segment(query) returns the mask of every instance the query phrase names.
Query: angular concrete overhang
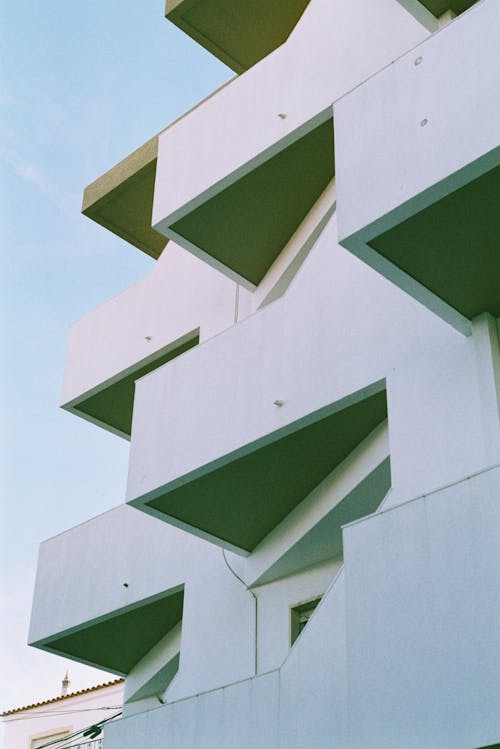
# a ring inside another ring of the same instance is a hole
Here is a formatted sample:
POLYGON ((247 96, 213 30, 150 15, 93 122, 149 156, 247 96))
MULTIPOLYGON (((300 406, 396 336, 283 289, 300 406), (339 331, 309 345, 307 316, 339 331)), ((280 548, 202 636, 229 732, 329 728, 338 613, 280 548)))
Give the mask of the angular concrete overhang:
POLYGON ((62 407, 128 440, 130 434, 136 380, 181 354, 202 340, 214 335, 234 323, 235 291, 234 283, 212 269, 172 242, 148 276, 84 317, 71 327, 62 394, 62 407))
POLYGON ((469 320, 484 311, 500 316, 500 253, 498 249, 498 199, 500 195, 499 100, 494 94, 497 88, 498 35, 500 7, 496 1, 486 0, 334 104, 336 136, 336 176, 339 240, 341 244, 464 333, 470 334, 469 320))
POLYGON ((385 380, 429 351, 430 357, 449 347, 449 336, 457 340, 450 328, 338 245, 335 213, 315 240, 306 260, 284 296, 175 360, 140 379, 136 385, 126 501, 143 510, 239 553, 252 549, 279 523, 385 418, 385 380), (401 338, 402 326, 408 333, 401 338))
POLYGON ((209 262, 250 288, 257 287, 286 244, 334 177, 333 121, 329 115, 325 122, 313 123, 310 130, 294 141, 295 135, 279 145, 280 151, 171 225, 170 233, 181 245, 190 246, 199 257, 209 256, 209 262))
POLYGON ((441 17, 445 13, 450 10, 454 13, 458 15, 472 7, 479 0, 419 0, 422 4, 428 10, 437 18, 441 17))
POLYGON ((160 134, 152 222, 154 228, 250 289, 258 285, 297 227, 334 176, 332 103, 403 52, 427 37, 428 31, 397 3, 387 3, 382 0, 338 0, 334 3, 312 0, 286 42, 242 76, 232 81, 198 107, 160 134), (375 24, 379 32, 375 38, 372 31, 375 24))
POLYGON ((309 0, 275 0, 271 4, 265 0, 249 0, 243 3, 235 3, 228 0, 166 0, 165 17, 236 72, 241 73, 269 54, 285 41, 299 20, 309 0))
POLYGON ((199 343, 199 330, 193 330, 147 357, 138 361, 133 365, 76 398, 62 404, 63 408, 113 433, 126 439, 130 439, 133 409, 135 385, 136 381, 150 372, 177 357, 199 343))
POLYGON ((244 561, 244 578, 247 585, 260 585, 298 573, 309 567, 333 559, 343 560, 342 525, 375 512, 383 501, 391 486, 388 425, 384 422, 369 434, 332 473, 327 476, 253 551, 244 561))
POLYGON ((151 514, 241 553, 249 553, 337 466, 388 416, 384 383, 377 384, 308 415, 262 438, 174 480, 142 495, 131 499, 130 504, 151 514))
POLYGON ((154 646, 135 667, 126 680, 124 695, 124 702, 128 703, 163 694, 178 671, 180 660, 182 625, 180 621, 158 642, 154 646))
POLYGON ((183 598, 184 594, 182 590, 175 592, 169 591, 163 595, 137 602, 132 608, 128 607, 117 611, 105 618, 87 621, 79 627, 72 630, 61 632, 48 639, 30 642, 29 644, 40 649, 123 676, 128 674, 164 636, 166 632, 174 628, 182 620, 183 598))
POLYGON ((121 675, 127 675, 182 619, 186 561, 189 555, 199 555, 199 540, 122 505, 43 543, 40 550, 29 635, 29 645, 121 675), (147 560, 141 551, 145 538, 149 539, 147 560))
POLYGON ((157 259, 167 244, 166 238, 151 228, 151 219, 158 147, 158 135, 148 141, 87 187, 84 192, 82 212, 87 216, 152 257, 157 259))

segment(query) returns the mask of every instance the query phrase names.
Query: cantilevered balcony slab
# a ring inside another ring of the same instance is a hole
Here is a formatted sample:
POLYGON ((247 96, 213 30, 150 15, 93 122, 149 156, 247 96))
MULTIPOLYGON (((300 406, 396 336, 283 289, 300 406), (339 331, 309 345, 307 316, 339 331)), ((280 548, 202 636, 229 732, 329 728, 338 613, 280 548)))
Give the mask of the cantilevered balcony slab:
POLYGON ((158 136, 155 136, 87 187, 84 193, 82 212, 87 216, 156 259, 160 255, 166 244, 166 239, 151 227, 151 217, 158 145, 158 136))
POLYGON ((252 0, 242 3, 235 3, 228 0, 166 0, 165 17, 239 74, 270 53, 284 42, 294 28, 310 0, 280 0, 270 3, 265 0, 252 0))
POLYGON ((41 545, 28 643, 44 650, 121 675, 127 675, 182 619, 185 577, 190 575, 189 557, 201 559, 203 542, 124 506, 110 511, 45 542, 41 545), (147 557, 140 551, 145 538, 149 539, 147 557))
POLYGON ((265 538, 245 561, 245 580, 248 585, 259 585, 301 572, 305 568, 333 559, 343 560, 342 525, 368 515, 376 511, 389 491, 391 484, 388 431, 386 422, 377 428, 331 473, 265 538))
POLYGON ((135 384, 138 378, 179 356, 201 340, 205 340, 234 323, 235 305, 235 284, 172 242, 147 277, 87 315, 71 327, 62 396, 62 407, 127 439, 130 435, 135 384))
POLYGON ((450 10, 457 15, 462 13, 474 5, 479 0, 419 0, 425 8, 426 7, 437 19, 450 10))
POLYGON ((340 243, 464 333, 471 332, 468 320, 484 311, 500 316, 500 254, 498 246, 498 207, 500 195, 499 100, 493 93, 497 89, 498 49, 498 28, 500 24, 500 6, 493 0, 485 0, 335 104, 337 199, 340 243))
POLYGON ((162 638, 182 620, 183 590, 150 600, 140 601, 132 608, 115 612, 109 618, 86 622, 84 626, 74 631, 60 633, 50 640, 42 642, 31 642, 30 644, 50 652, 124 676, 129 673, 162 638))
POLYGON ((383 0, 338 0, 334 3, 323 0, 311 0, 287 41, 242 76, 234 80, 160 134, 152 220, 153 228, 251 289, 258 285, 271 265, 334 175, 332 103, 393 59, 426 37, 428 31, 396 2, 388 3, 383 0))
POLYGON ((250 552, 338 465, 387 417, 385 390, 378 384, 364 392, 355 394, 291 424, 253 443, 245 445, 238 450, 141 496, 131 499, 130 504, 152 514, 240 552, 250 552))
POLYGON ((200 249, 209 256, 213 265, 233 271, 235 276, 257 286, 300 224, 334 176, 333 121, 329 118, 325 121, 241 178, 172 225, 172 236, 177 236, 180 243, 186 243, 200 249), (231 216, 236 220, 220 219, 231 216))

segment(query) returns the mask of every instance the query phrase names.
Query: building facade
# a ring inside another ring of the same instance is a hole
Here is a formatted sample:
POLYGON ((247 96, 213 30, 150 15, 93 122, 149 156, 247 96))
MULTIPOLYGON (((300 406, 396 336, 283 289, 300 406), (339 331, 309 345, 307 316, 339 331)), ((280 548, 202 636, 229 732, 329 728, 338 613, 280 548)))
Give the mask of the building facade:
POLYGON ((65 691, 63 681, 63 691, 61 695, 41 702, 5 711, 2 715, 4 734, 3 749, 37 749, 43 747, 54 749, 63 749, 70 746, 76 749, 102 749, 102 731, 95 730, 89 735, 84 735, 87 729, 120 714, 122 709, 124 684, 122 678, 78 691, 65 691))
POLYGON ((498 36, 499 0, 287 0, 250 2, 167 0, 166 16, 236 71, 237 76, 85 189, 83 213, 157 260, 151 274, 71 327, 61 406, 131 442, 126 503, 41 544, 30 631, 30 644, 125 677, 124 715, 105 729, 104 749, 322 749, 480 749, 500 743, 500 644, 495 615, 499 579, 498 514, 500 495, 500 261, 498 221, 499 165, 498 36))

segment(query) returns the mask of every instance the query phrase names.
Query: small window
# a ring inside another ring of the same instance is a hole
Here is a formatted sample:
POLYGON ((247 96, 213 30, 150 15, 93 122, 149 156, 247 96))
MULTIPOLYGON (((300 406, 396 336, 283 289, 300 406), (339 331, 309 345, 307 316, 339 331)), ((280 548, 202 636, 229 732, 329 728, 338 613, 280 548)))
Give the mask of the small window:
POLYGON ((31 739, 30 749, 36 749, 47 744, 47 743, 62 739, 70 735, 69 728, 55 733, 44 734, 37 737, 31 739))
POLYGON ((295 607, 291 609, 291 644, 292 646, 307 624, 314 611, 318 605, 321 599, 321 596, 313 600, 295 607))

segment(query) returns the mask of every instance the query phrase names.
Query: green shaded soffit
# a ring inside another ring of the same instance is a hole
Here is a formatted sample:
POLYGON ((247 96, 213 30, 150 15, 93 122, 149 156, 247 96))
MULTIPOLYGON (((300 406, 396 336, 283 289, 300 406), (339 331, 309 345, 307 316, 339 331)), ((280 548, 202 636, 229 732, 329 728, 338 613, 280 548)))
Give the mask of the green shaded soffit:
POLYGON ((84 192, 82 213, 152 257, 157 259, 166 245, 167 239, 152 228, 151 223, 158 148, 158 136, 155 136, 87 187, 84 192))
POLYGON ((169 348, 167 352, 158 354, 155 358, 148 360, 147 364, 139 365, 131 371, 127 370, 127 374, 117 379, 96 393, 74 404, 71 409, 75 413, 79 413, 91 417, 91 421, 96 421, 126 436, 130 436, 131 432, 135 385, 135 381, 180 355, 197 344, 200 336, 197 334, 173 349, 169 348))
POLYGON ((419 0, 434 16, 438 18, 446 12, 446 11, 451 10, 458 15, 471 7, 479 0, 419 0))
POLYGON ((256 286, 260 281, 334 176, 334 145, 333 122, 329 119, 199 206, 172 225, 174 231, 207 254, 256 286))
POLYGON ((386 395, 384 390, 293 432, 232 461, 146 502, 134 501, 133 506, 154 509, 156 516, 166 515, 165 519, 173 518, 244 551, 250 551, 338 465, 342 462, 371 431, 387 417, 386 395))
POLYGON ((284 43, 297 23, 310 0, 240 0, 236 2, 232 0, 166 0, 165 17, 237 73, 243 72, 284 43))
POLYGON ((498 225, 500 198, 500 167, 496 167, 370 241, 370 246, 390 261, 469 319, 485 311, 496 317, 500 316, 500 253, 498 245, 498 233, 491 229, 498 225))
POLYGON ((135 606, 129 610, 118 612, 103 620, 92 621, 85 624, 75 632, 31 644, 47 650, 123 676, 127 675, 132 669, 182 618, 184 590, 135 606))

